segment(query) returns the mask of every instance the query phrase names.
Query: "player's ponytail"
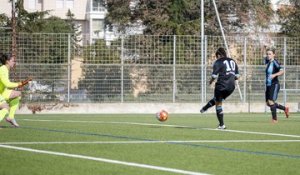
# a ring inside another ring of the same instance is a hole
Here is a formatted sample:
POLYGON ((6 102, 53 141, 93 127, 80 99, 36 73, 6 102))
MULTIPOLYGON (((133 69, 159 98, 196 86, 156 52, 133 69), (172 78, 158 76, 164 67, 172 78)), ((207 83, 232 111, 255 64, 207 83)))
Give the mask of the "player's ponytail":
POLYGON ((224 48, 220 47, 220 49, 219 47, 215 54, 217 58, 219 56, 222 57, 227 57, 227 56, 226 52, 224 48))

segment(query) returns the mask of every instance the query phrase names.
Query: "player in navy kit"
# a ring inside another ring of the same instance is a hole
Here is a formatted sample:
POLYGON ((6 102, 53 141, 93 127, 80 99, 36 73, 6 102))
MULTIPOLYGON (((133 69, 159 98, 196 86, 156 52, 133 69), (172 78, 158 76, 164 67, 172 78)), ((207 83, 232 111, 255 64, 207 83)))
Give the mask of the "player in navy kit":
POLYGON ((265 58, 266 70, 266 88, 265 95, 266 103, 270 108, 272 115, 272 122, 274 123, 278 123, 276 110, 277 108, 283 110, 284 110, 287 119, 289 116, 289 108, 281 105, 277 103, 276 102, 280 88, 278 77, 279 76, 284 74, 284 70, 283 69, 275 57, 275 50, 273 49, 268 49, 267 52, 267 57, 265 58))
POLYGON ((222 101, 232 94, 235 88, 235 80, 237 80, 239 76, 238 66, 234 60, 230 58, 228 58, 226 52, 224 48, 219 48, 216 52, 216 56, 217 60, 215 62, 213 66, 213 70, 211 80, 210 78, 209 84, 210 84, 216 79, 218 80, 217 81, 215 85, 214 96, 200 111, 202 113, 206 111, 209 108, 215 105, 216 105, 216 112, 219 123, 219 125, 217 129, 226 129, 226 127, 224 123, 224 116, 222 106, 222 101))

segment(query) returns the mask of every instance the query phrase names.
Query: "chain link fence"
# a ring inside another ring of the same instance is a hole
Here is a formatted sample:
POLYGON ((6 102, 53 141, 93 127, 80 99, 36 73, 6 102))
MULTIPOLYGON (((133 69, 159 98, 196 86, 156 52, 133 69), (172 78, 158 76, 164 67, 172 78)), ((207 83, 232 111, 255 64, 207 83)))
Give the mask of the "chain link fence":
MULTIPOLYGON (((71 34, 45 34, 19 33, 17 39, 17 66, 13 78, 16 82, 30 76, 34 79, 25 90, 23 99, 27 102, 66 103, 134 103, 138 102, 143 103, 196 103, 205 102, 213 97, 213 90, 208 84, 212 70, 212 65, 215 60, 215 52, 217 48, 224 46, 221 36, 205 36, 204 43, 204 60, 201 59, 201 36, 151 36, 147 35, 127 36, 122 36, 115 41, 97 40, 92 44, 86 44, 88 36, 83 36, 81 41, 76 43, 76 39, 71 34)), ((253 36, 237 36, 226 36, 229 47, 229 55, 236 60, 239 66, 241 77, 239 81, 242 99, 237 89, 227 102, 239 103, 244 102, 249 104, 264 101, 265 77, 265 67, 263 60, 267 46, 275 47, 278 60, 284 67, 286 73, 280 77, 281 91, 278 101, 283 102, 300 102, 299 92, 300 86, 300 38, 253 36)), ((11 35, 6 33, 0 33, 0 51, 9 52, 11 48, 11 35)))

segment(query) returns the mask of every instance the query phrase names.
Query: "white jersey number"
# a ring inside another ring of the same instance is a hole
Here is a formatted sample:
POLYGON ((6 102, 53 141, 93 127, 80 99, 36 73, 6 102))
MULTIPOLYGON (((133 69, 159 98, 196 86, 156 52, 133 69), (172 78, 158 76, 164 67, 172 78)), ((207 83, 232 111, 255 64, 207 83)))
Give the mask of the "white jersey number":
POLYGON ((227 61, 229 60, 226 60, 222 62, 226 65, 226 70, 227 72, 231 71, 235 71, 236 66, 234 61, 233 60, 227 61))

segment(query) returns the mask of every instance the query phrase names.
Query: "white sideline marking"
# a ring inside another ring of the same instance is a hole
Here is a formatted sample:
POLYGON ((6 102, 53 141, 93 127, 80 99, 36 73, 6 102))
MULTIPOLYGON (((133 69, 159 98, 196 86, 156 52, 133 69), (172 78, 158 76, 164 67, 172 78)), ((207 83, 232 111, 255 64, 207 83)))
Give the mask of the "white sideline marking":
POLYGON ((80 155, 64 153, 60 152, 48 151, 35 149, 20 147, 13 146, 7 145, 1 145, 0 143, 0 147, 5 148, 16 150, 26 151, 30 152, 46 154, 61 156, 68 157, 83 159, 109 163, 116 164, 124 165, 129 166, 143 168, 156 170, 169 172, 181 174, 194 175, 206 175, 208 174, 202 173, 189 171, 177 169, 163 167, 137 163, 121 161, 109 159, 95 157, 80 155))
MULTIPOLYGON (((227 130, 222 130, 220 131, 229 132, 241 133, 252 134, 263 135, 276 136, 289 137, 296 138, 300 138, 300 135, 291 135, 287 134, 273 133, 262 132, 248 131, 233 130, 225 129, 227 130)), ((217 129, 204 128, 207 130, 215 130, 217 129)))
MULTIPOLYGON (((150 126, 156 126, 171 127, 190 128, 194 128, 190 126, 177 125, 159 124, 146 123, 128 122, 112 122, 94 121, 82 121, 64 120, 43 120, 25 119, 18 119, 21 120, 29 121, 48 122, 61 122, 80 123, 98 123, 117 124, 126 124, 131 125, 150 126)), ((258 132, 253 131, 249 131, 231 130, 227 129, 225 130, 221 130, 209 128, 196 128, 194 129, 204 130, 208 130, 226 132, 232 132, 239 133, 252 134, 263 135, 276 136, 289 137, 296 138, 300 138, 300 135, 293 135, 276 133, 258 132)))
POLYGON ((292 142, 300 142, 300 140, 184 140, 186 141, 180 140, 172 140, 168 141, 81 141, 83 142, 76 141, 72 141, 58 142, 60 141, 52 142, 4 142, 0 143, 0 145, 25 145, 52 144, 145 144, 164 143, 273 143, 292 142))

